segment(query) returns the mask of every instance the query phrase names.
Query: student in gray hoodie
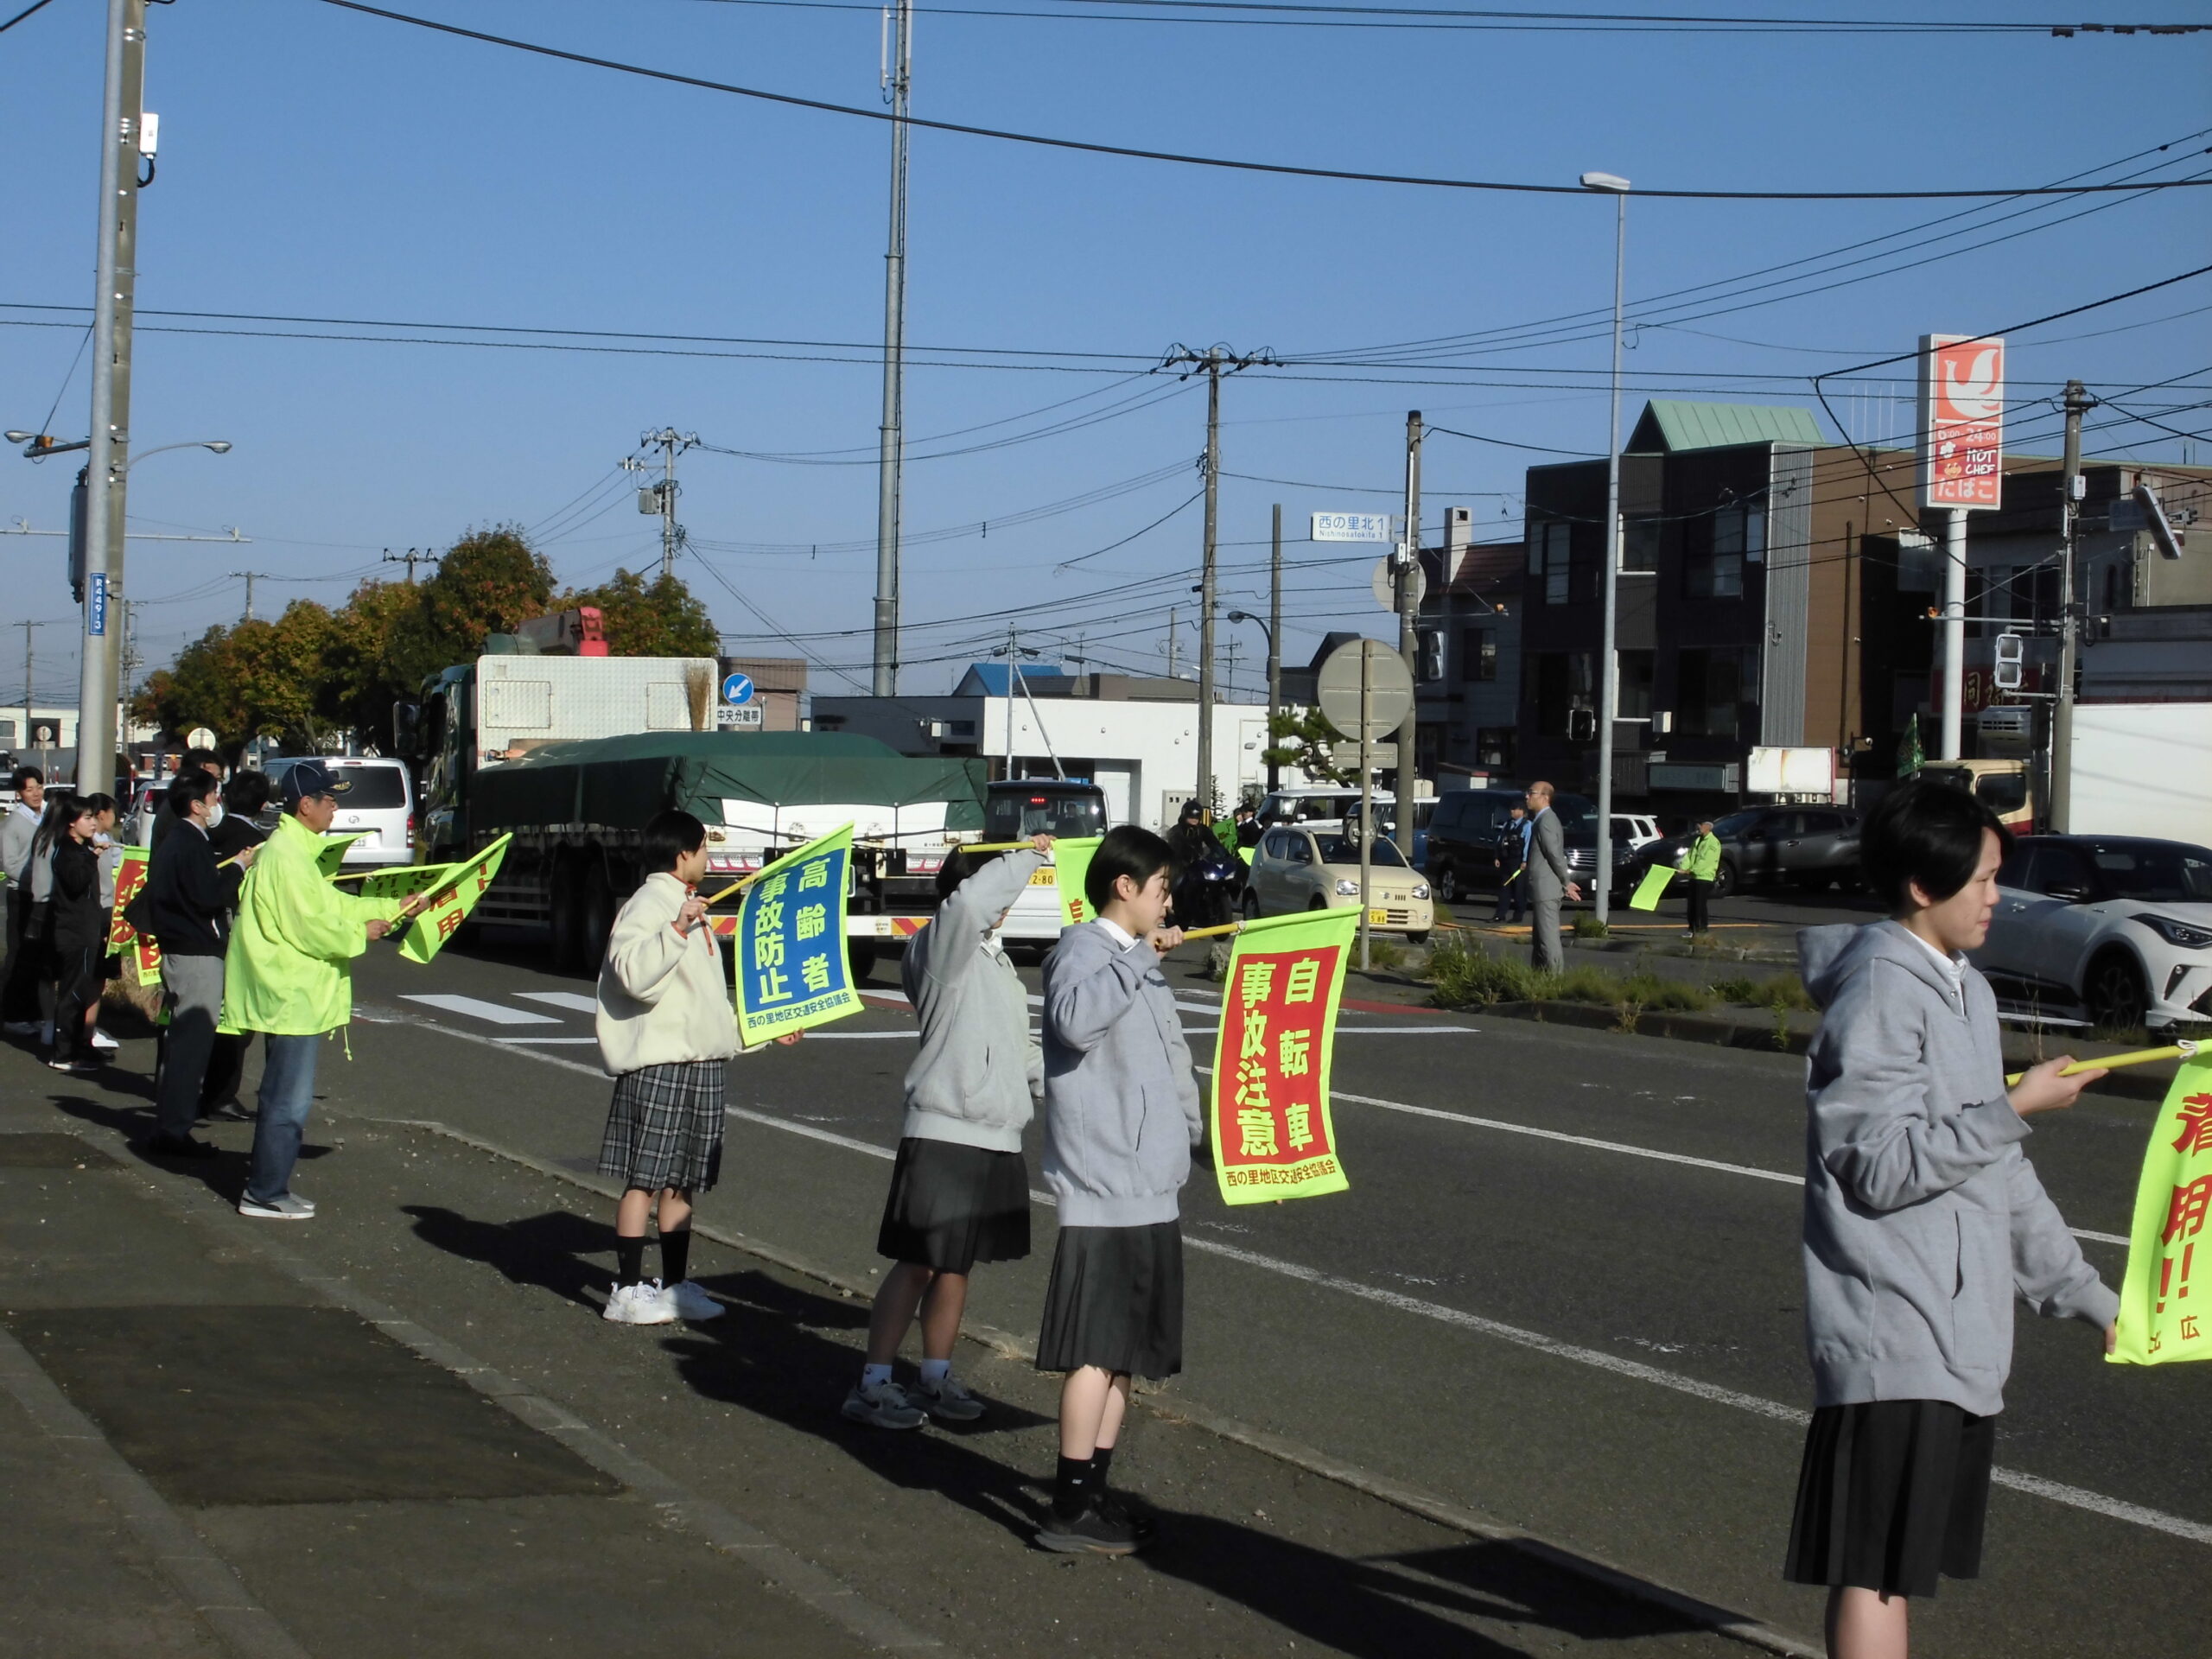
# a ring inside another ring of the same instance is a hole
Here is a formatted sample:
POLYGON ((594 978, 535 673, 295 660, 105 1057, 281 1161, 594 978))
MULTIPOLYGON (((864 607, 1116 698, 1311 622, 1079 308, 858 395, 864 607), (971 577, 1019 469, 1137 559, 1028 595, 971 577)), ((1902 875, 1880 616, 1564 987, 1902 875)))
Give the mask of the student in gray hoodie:
POLYGON ((1058 1468, 1052 1511, 1037 1535, 1040 1546, 1058 1551, 1126 1554, 1148 1542, 1152 1529, 1106 1491, 1107 1473, 1124 1419, 1131 1374, 1164 1379, 1181 1370, 1183 1284, 1179 1196, 1204 1130, 1199 1096, 1180 1014, 1159 963, 1184 937, 1166 922, 1173 852, 1164 840, 1136 826, 1119 826, 1103 836, 1086 874, 1085 892, 1098 919, 1065 931, 1046 970, 1044 1024, 1046 1120, 1042 1174, 1058 1206, 1059 1232, 1034 1363, 1041 1370, 1063 1372, 1058 1468))
POLYGON ((2014 1295, 2045 1316, 2078 1319, 2104 1329, 2109 1351, 2119 1302, 2082 1255, 2022 1150, 2032 1115, 2069 1106, 2101 1069, 2060 1077, 2069 1055, 2033 1067, 2008 1092, 1994 998, 1965 955, 1985 938, 2007 836, 1989 808, 1962 790, 1915 780, 1887 795, 1865 823, 1861 855, 1868 883, 1894 906, 1891 919, 1870 925, 1810 928, 1799 935, 1802 979, 1824 1013, 1808 1055, 1803 1248, 1808 1347, 1815 1383, 1785 1578, 1829 1587, 1827 1638, 1834 1659, 1902 1659, 1907 1650, 1909 1597, 1935 1594, 1939 1576, 1977 1576, 1994 1439, 2012 1351, 2014 1295))
POLYGON ((905 1122, 879 1233, 878 1252, 894 1262, 875 1296, 863 1373, 841 1408, 846 1418, 885 1428, 914 1428, 928 1415, 959 1422, 981 1417, 985 1406, 950 1373, 973 1263, 1020 1259, 1030 1252, 1030 1198, 1021 1140, 1043 1083, 1042 1051, 1030 1034, 1026 990, 996 938, 1013 905, 1048 860, 1053 837, 1039 834, 1029 849, 995 859, 954 854, 939 870, 939 907, 931 925, 909 942, 901 980, 920 1027, 920 1052, 905 1077, 905 1122), (918 1382, 907 1390, 893 1380, 893 1361, 918 1311, 924 1355, 918 1382))

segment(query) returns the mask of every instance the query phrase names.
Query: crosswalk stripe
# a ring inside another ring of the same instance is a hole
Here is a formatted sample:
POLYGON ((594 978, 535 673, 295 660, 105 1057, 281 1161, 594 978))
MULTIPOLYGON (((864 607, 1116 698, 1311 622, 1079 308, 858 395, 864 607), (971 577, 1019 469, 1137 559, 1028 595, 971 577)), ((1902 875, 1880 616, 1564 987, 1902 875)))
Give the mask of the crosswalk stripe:
POLYGON ((521 998, 549 1006, 588 1014, 597 1014, 598 1005, 595 997, 580 993, 567 991, 527 991, 516 994, 521 998))
POLYGON ((466 1015, 496 1025, 558 1024, 555 1017, 457 994, 410 994, 402 999, 446 1012, 466 1015))

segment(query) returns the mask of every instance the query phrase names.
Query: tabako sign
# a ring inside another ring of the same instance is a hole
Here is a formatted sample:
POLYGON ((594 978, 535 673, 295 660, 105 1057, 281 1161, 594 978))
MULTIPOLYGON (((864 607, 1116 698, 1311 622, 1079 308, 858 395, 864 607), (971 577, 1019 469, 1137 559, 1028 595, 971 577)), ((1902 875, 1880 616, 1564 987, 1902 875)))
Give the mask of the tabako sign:
POLYGON ((1923 509, 1997 509, 2001 505, 2003 411, 2005 404, 2004 340, 1996 338, 1926 335, 1920 343, 1919 493, 1923 509))

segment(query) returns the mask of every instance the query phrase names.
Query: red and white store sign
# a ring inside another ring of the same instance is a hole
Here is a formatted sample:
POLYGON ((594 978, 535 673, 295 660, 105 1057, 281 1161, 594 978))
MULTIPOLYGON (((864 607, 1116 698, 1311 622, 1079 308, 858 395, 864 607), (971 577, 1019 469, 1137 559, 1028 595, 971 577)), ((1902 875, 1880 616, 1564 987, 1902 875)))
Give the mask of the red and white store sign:
POLYGON ((2002 418, 2005 402, 2004 341, 1993 337, 1923 336, 1920 347, 1921 379, 1919 474, 1921 504, 1925 508, 1995 509, 2001 505, 2002 418))

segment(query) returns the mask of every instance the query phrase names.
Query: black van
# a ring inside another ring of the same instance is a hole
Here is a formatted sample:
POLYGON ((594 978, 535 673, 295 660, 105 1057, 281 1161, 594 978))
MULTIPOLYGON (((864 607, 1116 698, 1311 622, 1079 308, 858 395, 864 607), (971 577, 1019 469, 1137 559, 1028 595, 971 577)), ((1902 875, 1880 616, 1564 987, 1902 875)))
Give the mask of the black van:
MULTIPOLYGON (((1425 868, 1436 899, 1447 904, 1472 889, 1496 890, 1500 880, 1497 840, 1512 807, 1527 803, 1524 789, 1487 788, 1444 792, 1439 796, 1428 826, 1425 868)), ((1595 805, 1585 797, 1562 792, 1555 794, 1552 806, 1561 823, 1563 848, 1572 880, 1589 881, 1595 869, 1595 805)), ((1630 850, 1625 841, 1614 842, 1613 858, 1617 879, 1627 862, 1630 850)))

